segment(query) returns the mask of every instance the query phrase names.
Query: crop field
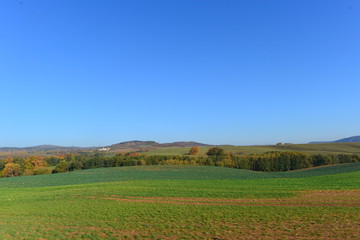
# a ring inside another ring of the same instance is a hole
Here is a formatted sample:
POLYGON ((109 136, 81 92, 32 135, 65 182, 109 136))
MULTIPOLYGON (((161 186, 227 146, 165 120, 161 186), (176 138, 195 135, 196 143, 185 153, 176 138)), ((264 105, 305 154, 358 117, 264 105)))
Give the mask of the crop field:
MULTIPOLYGON (((353 143, 329 143, 307 144, 299 144, 277 145, 270 145, 248 146, 239 146, 223 145, 219 147, 223 148, 226 152, 231 152, 235 154, 260 154, 271 151, 291 151, 306 152, 312 154, 331 154, 356 153, 360 153, 360 142, 355 142, 353 143)), ((150 151, 141 153, 147 155, 182 155, 188 153, 190 148, 180 147, 167 147, 165 148, 160 148, 150 151)), ((200 147, 201 151, 201 154, 205 155, 205 154, 210 147, 200 147)))
POLYGON ((0 239, 360 239, 360 163, 352 163, 299 171, 266 173, 218 167, 194 166, 147 166, 93 169, 60 174, 7 178, 0 178, 0 202, 1 206, 0 219, 0 239))

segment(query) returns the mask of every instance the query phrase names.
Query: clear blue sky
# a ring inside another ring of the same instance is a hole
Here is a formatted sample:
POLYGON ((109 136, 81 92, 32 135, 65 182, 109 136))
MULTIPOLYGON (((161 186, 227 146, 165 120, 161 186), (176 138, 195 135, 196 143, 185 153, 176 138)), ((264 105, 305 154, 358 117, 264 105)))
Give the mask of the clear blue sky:
POLYGON ((106 145, 133 139, 166 142, 190 140, 213 144, 233 144, 237 145, 270 144, 281 142, 300 143, 319 140, 331 140, 360 134, 360 2, 356 0, 271 0, 232 1, 194 0, 131 0, 126 1, 64 0, 1 0, 0 5, 0 146, 26 146, 44 144, 88 146, 106 145))

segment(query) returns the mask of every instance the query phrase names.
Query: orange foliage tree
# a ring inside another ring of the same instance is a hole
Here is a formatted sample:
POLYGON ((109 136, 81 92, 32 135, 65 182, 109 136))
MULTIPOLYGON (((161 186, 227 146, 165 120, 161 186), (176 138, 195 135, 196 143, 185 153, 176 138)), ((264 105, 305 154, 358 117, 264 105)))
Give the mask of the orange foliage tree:
POLYGON ((24 162, 24 175, 42 174, 44 172, 49 172, 49 170, 47 168, 48 164, 47 163, 43 158, 44 157, 36 156, 29 156, 24 162))
POLYGON ((189 151, 188 155, 189 154, 190 155, 194 155, 199 154, 200 150, 200 148, 198 147, 192 147, 189 151))

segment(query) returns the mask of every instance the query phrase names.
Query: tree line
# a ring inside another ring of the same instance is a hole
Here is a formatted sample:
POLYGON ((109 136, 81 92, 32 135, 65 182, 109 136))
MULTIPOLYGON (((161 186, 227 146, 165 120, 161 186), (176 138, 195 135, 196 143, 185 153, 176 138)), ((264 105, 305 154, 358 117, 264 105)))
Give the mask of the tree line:
POLYGON ((138 153, 119 153, 112 155, 97 152, 93 153, 70 153, 65 155, 45 157, 41 156, 19 157, 14 158, 10 157, 0 161, 0 173, 2 177, 24 176, 57 173, 94 168, 111 167, 148 165, 193 165, 212 166, 227 167, 258 171, 287 171, 319 166, 345 163, 360 162, 360 154, 335 154, 331 155, 319 154, 311 154, 300 152, 281 152, 277 151, 256 155, 252 154, 248 155, 238 155, 227 152, 220 148, 216 147, 209 149, 205 155, 199 155, 199 148, 191 148, 188 154, 184 155, 141 155, 138 153))

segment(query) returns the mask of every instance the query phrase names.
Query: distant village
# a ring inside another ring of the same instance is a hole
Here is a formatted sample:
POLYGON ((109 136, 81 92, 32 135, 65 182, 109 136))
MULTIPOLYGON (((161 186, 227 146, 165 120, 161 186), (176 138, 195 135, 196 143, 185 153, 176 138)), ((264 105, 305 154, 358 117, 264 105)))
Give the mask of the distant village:
POLYGON ((103 147, 96 150, 100 151, 108 151, 112 148, 108 147, 103 147))

